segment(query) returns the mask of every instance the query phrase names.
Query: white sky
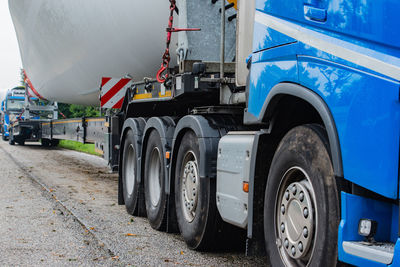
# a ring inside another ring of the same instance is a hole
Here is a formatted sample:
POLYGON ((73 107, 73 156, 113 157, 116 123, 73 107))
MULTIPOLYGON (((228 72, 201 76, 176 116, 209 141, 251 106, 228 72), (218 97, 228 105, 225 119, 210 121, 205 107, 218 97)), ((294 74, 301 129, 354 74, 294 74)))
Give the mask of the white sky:
POLYGON ((14 28, 9 11, 8 6, 8 0, 0 0, 0 99, 2 99, 3 95, 6 90, 16 86, 20 85, 20 68, 22 68, 22 65, 20 57, 19 49, 14 28))

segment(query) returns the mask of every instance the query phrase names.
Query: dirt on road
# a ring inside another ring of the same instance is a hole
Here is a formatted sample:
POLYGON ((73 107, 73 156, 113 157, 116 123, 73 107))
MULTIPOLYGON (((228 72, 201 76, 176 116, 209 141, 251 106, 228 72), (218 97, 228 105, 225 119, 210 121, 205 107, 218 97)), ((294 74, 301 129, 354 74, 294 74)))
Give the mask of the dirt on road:
POLYGON ((169 234, 153 230, 145 218, 129 216, 124 207, 117 205, 117 174, 110 173, 105 161, 99 157, 57 148, 44 148, 34 143, 28 143, 24 146, 11 146, 4 142, 0 142, 0 176, 2 181, 0 209, 1 222, 0 249, 1 261, 7 265, 75 265, 168 266, 261 266, 265 264, 264 257, 245 257, 244 252, 237 251, 206 253, 189 250, 180 236, 176 234, 169 234))

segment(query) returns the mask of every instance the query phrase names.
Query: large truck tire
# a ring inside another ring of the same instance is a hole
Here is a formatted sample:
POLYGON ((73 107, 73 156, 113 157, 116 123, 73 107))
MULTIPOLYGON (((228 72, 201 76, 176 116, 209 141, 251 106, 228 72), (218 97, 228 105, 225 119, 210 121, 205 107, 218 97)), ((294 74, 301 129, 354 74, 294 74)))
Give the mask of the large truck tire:
POLYGON ((49 147, 51 142, 49 139, 41 139, 41 145, 44 147, 49 147))
POLYGON ((264 229, 266 248, 269 261, 272 266, 336 266, 337 256, 337 238, 340 215, 339 199, 326 134, 323 128, 318 125, 312 124, 293 128, 283 138, 275 152, 267 180, 264 203, 264 229))
POLYGON ((59 143, 59 140, 57 139, 53 139, 50 141, 50 145, 54 147, 57 147, 59 143))
POLYGON ((19 145, 24 146, 25 144, 25 140, 20 140, 16 141, 19 145))
POLYGON ((126 209, 129 214, 133 215, 137 204, 139 184, 137 180, 136 174, 138 153, 135 148, 135 144, 136 140, 135 136, 132 130, 128 130, 125 137, 125 140, 123 149, 122 170, 123 196, 125 204, 126 209))
POLYGON ((218 220, 217 215, 217 210, 215 201, 216 195, 215 191, 216 189, 215 179, 204 178, 200 178, 199 173, 199 165, 200 153, 198 139, 194 132, 188 131, 183 137, 179 148, 176 160, 175 183, 175 200, 177 220, 180 231, 185 241, 189 248, 199 250, 207 250, 216 245, 216 225, 218 220))
POLYGON ((146 149, 145 160, 144 179, 145 201, 147 217, 152 228, 158 230, 164 230, 166 225, 166 204, 165 181, 165 169, 163 157, 163 149, 160 135, 156 130, 152 130, 149 136, 146 149))

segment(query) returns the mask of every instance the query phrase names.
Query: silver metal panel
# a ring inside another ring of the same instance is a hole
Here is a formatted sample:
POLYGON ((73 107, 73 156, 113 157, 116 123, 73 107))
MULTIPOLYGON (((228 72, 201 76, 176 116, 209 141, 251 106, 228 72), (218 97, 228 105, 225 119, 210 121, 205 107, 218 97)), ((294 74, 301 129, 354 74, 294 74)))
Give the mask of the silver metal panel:
POLYGON ((247 0, 245 1, 238 1, 238 16, 236 38, 237 38, 236 59, 236 84, 239 86, 245 86, 246 82, 247 76, 249 72, 247 68, 246 59, 252 52, 252 46, 253 34, 255 11, 255 0, 247 0))
MULTIPOLYGON (((189 32, 179 32, 178 37, 178 58, 181 60, 219 61, 220 51, 221 25, 221 15, 219 11, 220 7, 219 1, 213 5, 211 0, 177 0, 177 5, 179 9, 179 28, 201 28, 201 31, 189 32)), ((235 33, 236 31, 236 20, 228 21, 228 17, 236 13, 236 9, 232 8, 226 11, 226 31, 225 46, 226 44, 225 54, 226 62, 232 62, 235 57, 236 39, 235 33)), ((226 4, 229 3, 225 0, 226 4)))
POLYGON ((106 119, 105 117, 102 117, 98 118, 87 118, 85 119, 86 127, 86 138, 85 143, 96 143, 96 142, 100 143, 104 143, 104 133, 108 133, 108 129, 105 125, 106 119))
POLYGON ((366 259, 386 264, 391 264, 393 259, 394 253, 394 248, 395 244, 391 243, 380 243, 358 242, 344 241, 342 244, 343 248, 346 253, 360 257, 366 259))
POLYGON ((244 228, 247 226, 248 214, 248 193, 243 191, 243 182, 249 182, 251 158, 254 139, 254 132, 230 132, 227 136, 222 137, 219 143, 217 163, 217 206, 223 220, 239 227, 244 228))
POLYGON ((55 139, 62 139, 75 141, 84 142, 84 129, 82 123, 82 119, 78 118, 76 119, 72 119, 58 120, 52 121, 52 137, 55 139))

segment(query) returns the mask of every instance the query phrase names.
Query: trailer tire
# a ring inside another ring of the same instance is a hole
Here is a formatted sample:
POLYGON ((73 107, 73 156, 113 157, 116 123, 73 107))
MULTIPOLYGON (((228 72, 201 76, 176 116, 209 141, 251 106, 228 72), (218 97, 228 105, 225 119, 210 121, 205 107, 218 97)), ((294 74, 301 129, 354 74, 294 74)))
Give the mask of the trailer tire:
POLYGON ((337 256, 337 248, 338 228, 340 217, 339 199, 326 134, 323 128, 318 125, 312 124, 293 128, 282 139, 273 158, 267 181, 264 202, 264 231, 266 248, 269 262, 275 266, 298 266, 300 261, 305 266, 336 266, 337 256))
POLYGON ((163 149, 160 135, 156 130, 152 130, 148 138, 145 157, 144 181, 145 197, 145 201, 147 217, 152 228, 158 230, 164 230, 166 225, 166 204, 165 181, 165 166, 163 154, 163 149))
POLYGON ((25 140, 19 140, 21 141, 17 141, 17 142, 19 145, 24 146, 25 144, 25 140))
POLYGON ((122 167, 123 196, 124 200, 126 209, 129 214, 133 215, 137 204, 139 184, 136 177, 138 152, 135 147, 136 139, 132 130, 128 130, 126 134, 125 139, 123 151, 122 167))
POLYGON ((59 140, 58 139, 54 139, 50 141, 50 145, 54 147, 58 146, 59 142, 59 140))
POLYGON ((15 143, 14 139, 10 136, 9 137, 9 144, 11 145, 15 145, 15 143))
POLYGON ((50 140, 48 139, 41 139, 41 145, 44 147, 49 147, 50 145, 50 140))
POLYGON ((178 224, 181 233, 185 241, 189 248, 199 250, 206 250, 211 249, 215 244, 216 234, 218 220, 215 199, 215 194, 216 188, 215 179, 211 179, 199 176, 199 168, 198 170, 200 155, 199 144, 198 139, 194 132, 188 131, 183 137, 178 152, 176 160, 175 177, 175 201, 178 224))

